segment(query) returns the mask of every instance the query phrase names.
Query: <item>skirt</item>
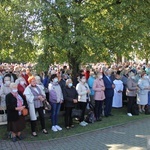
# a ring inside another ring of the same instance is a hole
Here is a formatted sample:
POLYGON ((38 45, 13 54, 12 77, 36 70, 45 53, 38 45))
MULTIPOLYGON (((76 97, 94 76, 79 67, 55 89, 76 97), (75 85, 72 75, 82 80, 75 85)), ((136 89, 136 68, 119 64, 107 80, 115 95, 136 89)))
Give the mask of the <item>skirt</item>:
POLYGON ((7 127, 8 125, 7 130, 10 131, 11 131, 15 133, 23 131, 23 130, 25 127, 25 122, 26 124, 25 117, 23 116, 19 116, 19 119, 16 121, 12 121, 8 122, 8 123, 7 127))

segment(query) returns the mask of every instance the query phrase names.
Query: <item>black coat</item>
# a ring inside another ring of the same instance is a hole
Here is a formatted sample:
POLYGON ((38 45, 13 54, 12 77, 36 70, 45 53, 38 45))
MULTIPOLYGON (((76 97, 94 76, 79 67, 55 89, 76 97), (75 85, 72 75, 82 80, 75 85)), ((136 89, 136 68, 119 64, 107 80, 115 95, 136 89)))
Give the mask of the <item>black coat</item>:
POLYGON ((75 103, 73 103, 73 99, 78 99, 78 94, 75 88, 73 87, 70 88, 66 86, 63 90, 63 94, 65 103, 65 107, 74 107, 75 105, 75 103))
MULTIPOLYGON (((17 100, 13 95, 12 93, 8 93, 6 96, 6 100, 7 114, 7 121, 17 121, 19 119, 19 115, 17 110, 14 109, 17 107, 17 100)), ((23 105, 26 106, 27 109, 27 103, 23 95, 19 92, 18 92, 21 97, 22 97, 23 101, 23 105)))
POLYGON ((63 92, 63 88, 64 89, 66 85, 66 81, 62 79, 59 81, 59 84, 63 92))

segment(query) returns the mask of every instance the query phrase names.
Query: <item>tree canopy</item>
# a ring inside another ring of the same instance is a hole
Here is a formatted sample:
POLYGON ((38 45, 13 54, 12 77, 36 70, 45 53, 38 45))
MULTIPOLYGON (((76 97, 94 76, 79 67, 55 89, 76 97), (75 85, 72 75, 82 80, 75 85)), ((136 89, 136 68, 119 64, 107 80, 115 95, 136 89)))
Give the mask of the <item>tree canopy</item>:
POLYGON ((0 7, 0 50, 1 55, 0 56, 1 61, 10 62, 25 62, 32 61, 38 62, 39 68, 46 69, 48 65, 54 63, 68 62, 70 66, 76 73, 78 71, 80 63, 101 62, 99 61, 111 62, 116 60, 117 56, 124 56, 129 59, 131 52, 135 52, 141 59, 150 57, 150 43, 149 45, 150 37, 149 27, 150 21, 150 10, 149 6, 150 4, 149 0, 132 0, 128 1, 124 0, 98 0, 100 1, 92 0, 33 0, 2 0, 0 7))

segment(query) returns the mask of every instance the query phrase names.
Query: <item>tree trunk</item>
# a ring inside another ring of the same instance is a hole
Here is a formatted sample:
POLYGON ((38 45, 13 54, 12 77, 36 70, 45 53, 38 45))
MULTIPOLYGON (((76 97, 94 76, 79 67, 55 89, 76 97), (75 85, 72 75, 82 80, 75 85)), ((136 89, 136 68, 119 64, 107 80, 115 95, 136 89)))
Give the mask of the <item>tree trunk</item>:
POLYGON ((147 65, 149 61, 147 57, 146 59, 146 63, 147 65))
POLYGON ((121 62, 122 62, 122 56, 119 54, 116 55, 117 59, 117 64, 121 62))
POLYGON ((77 57, 76 59, 73 55, 69 54, 68 53, 68 58, 69 66, 72 71, 72 75, 71 73, 72 77, 72 81, 73 80, 77 77, 78 72, 79 74, 80 62, 79 62, 77 57))

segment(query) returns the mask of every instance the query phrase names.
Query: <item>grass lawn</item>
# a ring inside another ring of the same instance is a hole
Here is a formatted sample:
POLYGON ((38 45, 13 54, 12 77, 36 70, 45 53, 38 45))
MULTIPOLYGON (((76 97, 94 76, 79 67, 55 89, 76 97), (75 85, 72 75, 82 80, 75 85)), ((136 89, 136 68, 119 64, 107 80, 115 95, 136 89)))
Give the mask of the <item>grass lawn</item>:
MULTIPOLYGON (((62 131, 56 132, 51 131, 51 123, 50 119, 46 117, 46 129, 48 130, 49 134, 46 135, 41 132, 39 122, 36 123, 38 124, 37 129, 38 137, 33 137, 31 136, 30 123, 28 122, 27 121, 26 128, 23 132, 23 136, 25 137, 25 141, 44 140, 49 140, 58 138, 65 137, 69 136, 86 132, 91 131, 98 129, 102 129, 108 127, 121 124, 127 123, 131 121, 137 120, 141 120, 145 118, 150 118, 150 115, 145 115, 144 113, 137 116, 128 117, 126 114, 126 107, 119 109, 112 109, 112 113, 114 116, 107 117, 103 117, 103 120, 99 122, 96 122, 85 127, 80 126, 78 122, 79 121, 74 121, 74 123, 75 127, 71 129, 68 130, 64 128, 64 123, 64 119, 63 115, 60 115, 59 120, 59 125, 64 129, 62 131)), ((7 140, 8 138, 7 136, 6 125, 2 125, 4 126, 0 126, 0 139, 2 139, 7 140)))

